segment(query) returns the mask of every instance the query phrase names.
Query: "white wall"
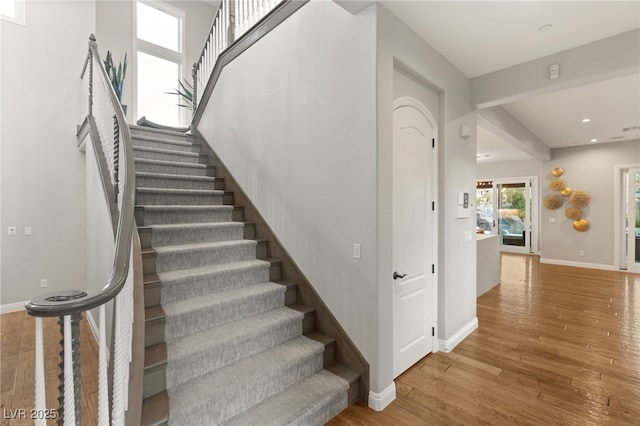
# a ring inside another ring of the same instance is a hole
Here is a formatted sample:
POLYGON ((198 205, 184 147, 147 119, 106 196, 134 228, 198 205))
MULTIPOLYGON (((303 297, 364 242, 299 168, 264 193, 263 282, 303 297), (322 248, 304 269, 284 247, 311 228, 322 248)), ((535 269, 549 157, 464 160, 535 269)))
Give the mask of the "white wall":
POLYGON ((439 309, 437 325, 439 339, 446 341, 453 338, 476 318, 476 263, 475 218, 455 219, 457 191, 473 193, 476 179, 476 131, 467 140, 460 137, 460 126, 465 124, 472 130, 476 128, 476 113, 471 104, 469 80, 447 60, 410 30, 384 7, 378 5, 378 136, 378 268, 380 343, 381 367, 377 382, 387 385, 392 384, 392 361, 391 327, 393 315, 389 301, 392 296, 391 278, 393 271, 391 259, 391 177, 392 105, 394 97, 393 77, 394 64, 401 63, 403 67, 440 92, 438 156, 439 198, 436 204, 439 217, 439 256, 437 268, 439 309))
POLYGON ((615 268, 614 250, 615 230, 615 198, 614 189, 615 185, 614 166, 640 163, 640 140, 631 141, 600 144, 572 148, 554 149, 552 161, 542 164, 542 177, 540 182, 542 197, 554 192, 547 186, 553 178, 550 172, 557 167, 562 167, 565 173, 560 177, 565 180, 566 185, 575 190, 589 191, 591 198, 591 202, 588 208, 584 209, 584 216, 591 224, 590 230, 583 233, 575 231, 572 227, 573 221, 565 217, 565 206, 555 211, 542 207, 541 224, 541 261, 546 262, 572 264, 605 268, 615 268), (548 222, 551 217, 556 219, 555 223, 548 222), (579 255, 579 250, 584 250, 584 256, 579 255))
POLYGON ((376 262, 376 111, 375 14, 370 10, 354 16, 333 3, 317 1, 309 3, 227 66, 223 71, 199 125, 200 130, 252 200, 290 254, 369 362, 372 370, 371 387, 376 390, 381 385, 374 376, 378 370, 378 312, 376 262), (362 259, 352 259, 353 243, 361 244, 362 259))
POLYGON ((537 176, 540 180, 542 163, 534 159, 529 160, 503 162, 481 163, 477 164, 477 180, 485 180, 493 178, 503 178, 529 176, 537 176))
POLYGON ((88 35, 95 30, 93 1, 51 1, 37 2, 27 1, 26 6, 26 27, 2 21, 1 30, 1 140, 2 150, 1 169, 2 215, 0 231, 2 261, 0 306, 25 301, 37 295, 67 289, 85 290, 86 286, 85 251, 85 190, 84 155, 78 151, 75 133, 84 102, 79 75, 87 52, 88 35), (7 226, 17 226, 18 236, 7 237, 7 226), (33 227, 33 236, 24 236, 24 226, 33 227), (40 288, 41 278, 48 278, 48 288, 40 288))

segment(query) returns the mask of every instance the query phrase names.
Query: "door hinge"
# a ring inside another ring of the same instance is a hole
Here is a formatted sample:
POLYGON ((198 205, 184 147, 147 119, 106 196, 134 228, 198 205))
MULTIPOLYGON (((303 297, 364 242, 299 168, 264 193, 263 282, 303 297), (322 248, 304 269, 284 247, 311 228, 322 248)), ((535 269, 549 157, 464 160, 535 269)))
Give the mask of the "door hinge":
POLYGON ((432 148, 435 148, 435 138, 432 138, 432 148))
POLYGON ((432 264, 432 273, 435 273, 435 266, 436 265, 432 264))
POLYGON ((432 336, 435 336, 435 327, 432 327, 432 336))

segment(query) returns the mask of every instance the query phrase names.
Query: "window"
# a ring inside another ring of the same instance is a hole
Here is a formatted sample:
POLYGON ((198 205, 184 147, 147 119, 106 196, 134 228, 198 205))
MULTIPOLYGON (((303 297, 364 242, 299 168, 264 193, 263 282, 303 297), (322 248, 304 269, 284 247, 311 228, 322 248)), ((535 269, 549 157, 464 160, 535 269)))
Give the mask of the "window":
POLYGON ((0 16, 3 20, 21 25, 25 25, 25 0, 0 0, 0 16))
POLYGON ((171 126, 183 126, 188 118, 184 109, 177 106, 180 100, 174 95, 168 95, 177 88, 182 77, 184 60, 183 43, 184 13, 161 2, 146 2, 138 1, 136 9, 136 53, 137 57, 136 98, 136 113, 138 117, 145 116, 148 120, 161 124, 171 126))

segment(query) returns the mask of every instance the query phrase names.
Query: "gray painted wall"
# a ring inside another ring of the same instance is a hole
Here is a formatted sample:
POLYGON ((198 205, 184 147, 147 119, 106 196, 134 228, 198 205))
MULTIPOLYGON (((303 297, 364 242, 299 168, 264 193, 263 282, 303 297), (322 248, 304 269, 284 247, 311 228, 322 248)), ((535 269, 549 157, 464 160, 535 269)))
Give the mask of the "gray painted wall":
POLYGON ((573 221, 565 217, 565 206, 557 210, 542 208, 541 223, 541 253, 542 261, 546 260, 581 263, 597 266, 613 268, 616 263, 614 257, 615 219, 614 168, 617 165, 640 164, 640 140, 633 141, 599 144, 572 148, 556 149, 552 151, 553 157, 552 161, 542 164, 542 177, 540 183, 542 199, 553 191, 547 186, 552 179, 551 171, 558 166, 564 169, 562 177, 568 186, 575 190, 585 190, 591 194, 591 202, 584 216, 591 224, 590 230, 583 233, 575 231, 572 227, 573 221), (555 223, 548 222, 551 217, 556 219, 555 223), (584 250, 584 256, 579 255, 579 250, 584 250))
POLYGON ((95 30, 93 2, 26 2, 26 27, 2 21, 0 28, 2 48, 1 72, 1 169, 2 225, 0 230, 2 267, 0 306, 25 301, 37 295, 65 289, 86 289, 85 246, 85 191, 84 154, 78 151, 75 130, 86 99, 82 97, 80 73, 87 51, 88 35, 95 30), (18 236, 7 237, 7 226, 18 226, 18 236), (33 236, 24 236, 24 226, 33 227, 33 236), (48 288, 40 288, 41 278, 48 278, 48 288))
POLYGON ((375 14, 370 10, 354 16, 332 2, 310 2, 226 67, 223 71, 199 125, 199 129, 236 178, 296 262, 369 362, 372 369, 371 388, 378 392, 380 385, 375 376, 379 349, 376 262, 376 145, 375 14), (361 244, 362 259, 352 258, 353 243, 361 244))

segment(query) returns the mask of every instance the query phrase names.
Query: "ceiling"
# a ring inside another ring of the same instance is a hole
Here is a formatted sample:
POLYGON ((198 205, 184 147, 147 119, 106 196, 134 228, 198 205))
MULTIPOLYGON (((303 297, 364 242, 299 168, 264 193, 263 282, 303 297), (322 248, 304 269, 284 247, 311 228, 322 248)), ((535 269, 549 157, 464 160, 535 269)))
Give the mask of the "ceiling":
MULTIPOLYGON (((388 0, 380 2, 468 77, 472 78, 619 34, 640 27, 640 0, 630 1, 405 1, 388 0), (538 30, 546 24, 552 24, 551 28, 545 31, 538 30)), ((514 117, 551 148, 557 148, 588 144, 594 139, 599 143, 640 139, 640 129, 623 132, 623 128, 640 126, 640 74, 623 77, 529 98, 502 105, 514 117), (591 118, 590 122, 582 123, 583 118, 591 118)), ((478 154, 481 162, 508 161, 530 158, 487 130, 478 130, 478 154)))

